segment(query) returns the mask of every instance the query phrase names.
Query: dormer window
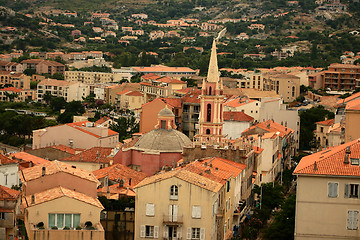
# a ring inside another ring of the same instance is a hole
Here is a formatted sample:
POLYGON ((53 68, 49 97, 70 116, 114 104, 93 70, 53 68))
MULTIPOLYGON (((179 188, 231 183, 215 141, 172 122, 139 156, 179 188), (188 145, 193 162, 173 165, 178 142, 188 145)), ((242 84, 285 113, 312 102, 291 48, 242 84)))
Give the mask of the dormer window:
POLYGON ((351 158, 350 160, 352 165, 359 165, 359 159, 357 158, 351 158))
POLYGON ((170 200, 178 200, 178 187, 176 185, 172 185, 170 188, 170 200))

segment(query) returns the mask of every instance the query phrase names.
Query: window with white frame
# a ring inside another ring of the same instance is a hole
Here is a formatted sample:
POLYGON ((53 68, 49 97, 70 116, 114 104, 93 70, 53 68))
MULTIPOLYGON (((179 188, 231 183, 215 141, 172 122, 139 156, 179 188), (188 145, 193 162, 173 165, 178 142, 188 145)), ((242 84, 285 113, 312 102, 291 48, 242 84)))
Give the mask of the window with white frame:
POLYGON ((350 230, 357 230, 358 228, 358 221, 359 211, 357 210, 348 210, 347 223, 347 229, 350 230))
POLYGON ((170 200, 178 200, 178 187, 176 185, 172 185, 170 188, 170 200))
POLYGON ((70 228, 76 228, 80 223, 80 214, 66 214, 58 213, 54 214, 50 213, 48 215, 48 227, 50 228, 55 226, 59 228, 69 227, 70 228))
POLYGON ((338 183, 329 182, 328 185, 328 197, 333 198, 339 197, 338 196, 338 183))
POLYGON ((191 239, 200 239, 200 228, 192 228, 192 232, 191 239))

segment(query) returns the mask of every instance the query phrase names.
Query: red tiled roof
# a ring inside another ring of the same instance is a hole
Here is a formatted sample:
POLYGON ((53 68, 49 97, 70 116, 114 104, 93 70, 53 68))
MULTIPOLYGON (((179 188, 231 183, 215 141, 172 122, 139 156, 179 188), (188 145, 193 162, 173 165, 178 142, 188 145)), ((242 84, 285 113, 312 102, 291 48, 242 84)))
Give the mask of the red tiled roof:
POLYGON ((347 103, 346 108, 346 110, 355 110, 359 111, 360 109, 360 99, 356 99, 354 100, 353 100, 347 103))
POLYGON ((193 89, 193 90, 189 92, 185 95, 182 98, 183 102, 186 103, 200 103, 200 99, 199 95, 201 95, 201 90, 199 89, 193 89))
POLYGON ((51 148, 54 148, 62 151, 65 152, 75 155, 77 151, 82 151, 85 149, 76 149, 60 144, 58 145, 51 146, 51 148))
POLYGON ((88 171, 78 168, 76 168, 68 164, 56 160, 54 161, 48 161, 47 163, 28 168, 21 170, 22 174, 20 174, 21 178, 22 181, 25 182, 33 180, 42 177, 43 169, 44 166, 45 168, 45 175, 52 175, 61 172, 67 173, 93 182, 99 183, 98 181, 92 173, 88 171))
POLYGON ((167 104, 171 105, 172 107, 181 108, 182 106, 181 102, 181 98, 161 98, 161 100, 167 104))
POLYGON ((0 155, 0 165, 11 164, 19 163, 19 161, 15 159, 12 159, 8 157, 1 154, 0 155))
POLYGON ((97 124, 101 124, 105 122, 110 119, 109 117, 105 116, 96 121, 97 124))
POLYGON ((4 186, 0 185, 0 200, 11 200, 16 201, 20 195, 21 193, 22 192, 12 189, 8 188, 4 186))
MULTIPOLYGON (((91 132, 84 128, 87 125, 85 124, 91 122, 89 121, 80 121, 82 122, 69 123, 65 125, 67 125, 74 128, 86 133, 90 135, 94 136, 98 138, 100 138, 100 136, 91 132)), ((118 134, 118 133, 112 130, 108 129, 108 136, 114 135, 118 134)), ((94 123, 94 127, 96 127, 100 124, 94 123)))
MULTIPOLYGON (((109 190, 109 194, 125 195, 129 197, 135 197, 136 195, 134 191, 132 189, 124 187, 120 187, 118 182, 118 184, 116 184, 109 186, 109 189, 107 189, 107 187, 103 187, 98 189, 97 192, 100 193, 108 193, 108 190, 109 190)), ((110 199, 114 199, 116 198, 110 197, 110 199)), ((108 196, 107 198, 109 199, 108 196)))
POLYGON ((22 201, 25 203, 25 207, 29 207, 47 202, 63 197, 67 197, 72 198, 85 203, 90 204, 99 208, 103 209, 103 207, 99 200, 78 192, 76 192, 67 188, 59 186, 45 191, 36 193, 33 195, 35 200, 32 204, 32 195, 26 196, 26 201, 22 201))
POLYGON ((250 122, 254 120, 254 118, 248 115, 243 112, 234 112, 226 111, 228 112, 223 112, 223 117, 225 121, 235 121, 250 122))
POLYGON ((143 94, 141 92, 137 91, 132 91, 128 93, 125 94, 128 96, 143 96, 143 94))
POLYGON ((128 92, 130 92, 130 90, 124 90, 119 92, 118 91, 117 95, 122 95, 128 92))
POLYGON ((255 102, 255 100, 248 99, 234 98, 236 99, 231 99, 224 104, 226 106, 230 107, 234 107, 234 108, 242 106, 249 103, 255 102))
POLYGON ((148 73, 150 74, 146 74, 140 77, 146 80, 154 80, 159 78, 162 77, 153 73, 148 73))
POLYGON ((124 187, 133 187, 143 180, 146 176, 146 174, 134 170, 128 167, 121 164, 114 164, 114 165, 101 169, 94 171, 93 172, 93 173, 98 180, 107 176, 109 177, 109 180, 116 181, 120 180, 124 180, 124 187), (131 185, 129 185, 129 180, 131 177, 131 185))
POLYGON ((333 125, 335 121, 334 119, 330 119, 326 120, 317 122, 315 123, 321 125, 329 126, 333 125))
POLYGON ((48 160, 35 156, 26 152, 15 152, 17 153, 13 153, 9 155, 15 158, 15 159, 22 160, 27 162, 31 162, 35 165, 39 165, 42 164, 49 162, 48 160))
POLYGON ((0 91, 8 91, 17 92, 21 92, 22 90, 23 89, 19 89, 14 87, 10 87, 6 88, 0 89, 0 91))
POLYGON ((302 158, 300 162, 293 173, 296 174, 323 175, 342 176, 360 176, 360 169, 359 164, 353 165, 351 163, 351 159, 360 159, 360 138, 351 142, 346 143, 335 147, 329 148, 324 150, 302 158), (350 163, 344 163, 346 152, 346 147, 350 147, 350 153, 348 159, 350 163))
POLYGON ((97 147, 93 147, 73 156, 68 157, 60 160, 61 161, 67 161, 84 162, 103 163, 110 163, 111 158, 107 157, 111 154, 113 148, 97 147))
POLYGON ((259 128, 268 132, 279 132, 280 137, 283 137, 289 134, 290 133, 294 132, 294 130, 290 128, 282 126, 282 125, 271 120, 267 120, 251 127, 243 131, 243 133, 245 133, 253 129, 258 128, 259 128))
POLYGON ((179 80, 168 77, 162 77, 155 80, 155 81, 167 83, 178 84, 187 84, 183 81, 179 80))

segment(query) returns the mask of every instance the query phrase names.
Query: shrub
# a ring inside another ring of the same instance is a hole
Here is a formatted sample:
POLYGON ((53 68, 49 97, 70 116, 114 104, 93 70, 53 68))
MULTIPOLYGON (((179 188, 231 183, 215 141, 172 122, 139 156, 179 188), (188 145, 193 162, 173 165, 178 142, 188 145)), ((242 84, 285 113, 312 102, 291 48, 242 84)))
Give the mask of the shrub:
POLYGON ((81 226, 77 226, 76 229, 77 230, 81 230, 83 228, 81 226))
POLYGON ((58 227, 56 226, 54 226, 50 229, 54 230, 58 230, 58 227))

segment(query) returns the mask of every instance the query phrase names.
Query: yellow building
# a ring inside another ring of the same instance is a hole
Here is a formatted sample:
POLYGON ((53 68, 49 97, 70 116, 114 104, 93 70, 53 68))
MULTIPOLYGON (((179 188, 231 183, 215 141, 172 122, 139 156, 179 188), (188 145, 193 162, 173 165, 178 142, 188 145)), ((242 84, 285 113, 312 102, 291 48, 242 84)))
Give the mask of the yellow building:
POLYGON ((137 91, 123 90, 125 91, 118 92, 116 95, 116 106, 121 109, 127 109, 132 110, 141 109, 142 104, 144 104, 144 96, 141 92, 137 91))
POLYGON ((291 102, 295 100, 300 94, 300 78, 296 76, 288 74, 269 74, 265 76, 264 75, 265 81, 264 85, 265 83, 264 89, 267 90, 273 90, 283 98, 284 102, 291 102))
POLYGON ((360 200, 359 199, 360 195, 359 191, 360 179, 359 156, 360 138, 351 142, 321 151, 305 157, 304 156, 293 173, 298 176, 297 185, 296 202, 295 225, 295 240, 310 239, 358 239, 360 234, 359 223, 360 200))
POLYGON ((150 238, 177 239, 230 239, 232 235, 233 224, 238 224, 240 212, 238 204, 241 197, 241 181, 242 171, 247 167, 245 165, 218 158, 212 158, 193 162, 185 166, 149 177, 140 182, 135 188, 136 195, 135 202, 136 213, 135 218, 135 239, 150 238))
POLYGON ((348 102, 345 109, 345 142, 353 141, 354 140, 358 138, 360 138, 360 130, 359 126, 360 120, 360 99, 355 99, 355 100, 348 102))
POLYGON ((104 240, 104 231, 100 221, 100 213, 103 207, 97 198, 97 187, 100 183, 91 172, 57 161, 48 161, 50 162, 21 170, 20 171, 22 186, 22 206, 27 234, 30 240, 58 240, 69 239, 76 240, 85 239, 104 240))

